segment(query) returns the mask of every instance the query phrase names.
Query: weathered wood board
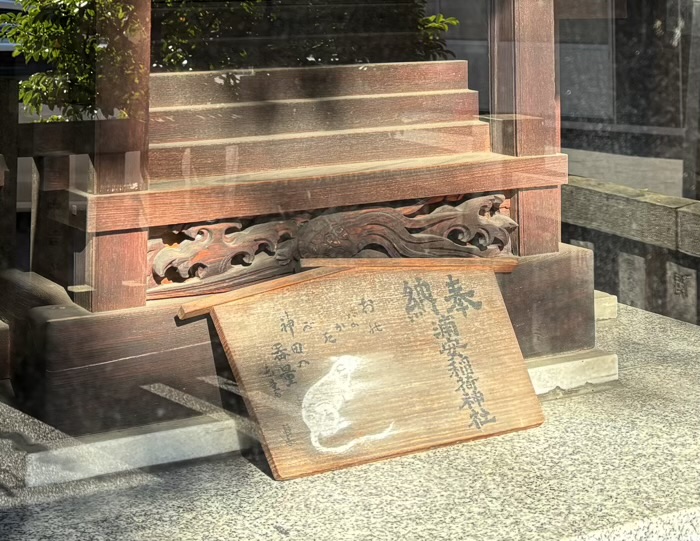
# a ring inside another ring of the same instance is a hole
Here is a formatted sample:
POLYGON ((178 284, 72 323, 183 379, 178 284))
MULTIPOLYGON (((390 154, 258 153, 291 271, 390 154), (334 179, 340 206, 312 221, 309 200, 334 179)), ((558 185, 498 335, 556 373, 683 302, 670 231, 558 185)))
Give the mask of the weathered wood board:
POLYGON ((417 451, 539 425, 544 419, 492 270, 434 269, 353 269, 212 308, 211 314, 252 417, 259 425, 264 449, 275 479, 289 479, 417 451))

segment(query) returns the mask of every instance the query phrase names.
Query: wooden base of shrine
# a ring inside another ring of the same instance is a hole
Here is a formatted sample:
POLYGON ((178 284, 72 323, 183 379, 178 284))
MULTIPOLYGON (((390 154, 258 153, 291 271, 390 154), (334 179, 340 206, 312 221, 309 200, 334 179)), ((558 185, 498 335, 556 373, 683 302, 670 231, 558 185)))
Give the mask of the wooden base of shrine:
MULTIPOLYGON (((40 307, 31 310, 27 324, 31 349, 23 354, 15 370, 14 385, 19 404, 26 412, 70 435, 91 434, 192 417, 202 413, 167 393, 182 393, 233 412, 243 413, 245 408, 235 390, 225 389, 214 383, 220 377, 231 380, 233 375, 210 318, 204 316, 183 322, 176 317, 181 301, 157 301, 144 308, 89 314, 75 306, 40 307)), ((595 348, 595 328, 593 277, 593 255, 589 250, 563 245, 559 253, 522 257, 514 273, 497 277, 522 353, 526 359, 595 348)))

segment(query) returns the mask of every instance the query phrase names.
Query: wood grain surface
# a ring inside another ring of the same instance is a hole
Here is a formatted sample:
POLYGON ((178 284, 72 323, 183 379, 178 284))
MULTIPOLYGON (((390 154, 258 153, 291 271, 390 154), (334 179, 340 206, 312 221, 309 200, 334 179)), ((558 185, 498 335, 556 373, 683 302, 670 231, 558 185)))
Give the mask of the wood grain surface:
POLYGON ((146 302, 147 244, 148 232, 144 230, 132 230, 102 234, 86 233, 86 248, 75 256, 76 263, 74 272, 75 298, 76 303, 93 312, 101 312, 143 306, 146 302))
POLYGON ((295 132, 310 132, 328 130, 341 130, 374 126, 392 126, 433 122, 445 122, 472 119, 478 114, 478 92, 464 89, 427 92, 418 91, 399 94, 383 94, 219 104, 151 109, 149 130, 151 143, 266 135, 295 132))
POLYGON ((518 255, 535 255, 556 252, 561 241, 561 186, 526 190, 520 190, 511 200, 513 216, 519 227, 513 234, 513 243, 518 255))
POLYGON ((451 195, 459 193, 497 192, 539 186, 556 186, 567 182, 567 157, 560 154, 555 155, 517 158, 487 153, 472 153, 437 157, 338 165, 330 167, 305 168, 223 177, 203 183, 163 183, 152 185, 149 191, 106 195, 93 195, 71 190, 68 202, 75 212, 59 205, 52 213, 52 218, 77 228, 98 232, 157 226, 178 223, 193 223, 235 216, 241 217, 324 208, 451 195))
POLYGON ((311 282, 215 307, 211 313, 250 413, 261 429, 263 446, 275 479, 288 479, 539 425, 544 417, 535 395, 493 271, 452 272, 444 270, 349 270, 311 282))
POLYGON ((439 62, 418 62, 384 63, 338 66, 307 67, 295 69, 281 68, 246 70, 164 73, 153 74, 150 79, 151 106, 156 107, 197 105, 201 104, 290 99, 383 93, 391 94, 415 91, 418 85, 424 91, 467 89, 468 85, 467 61, 443 61, 439 62))
POLYGON ((500 257, 488 259, 468 258, 431 258, 427 259, 419 258, 349 258, 317 258, 301 259, 301 268, 373 268, 377 269, 398 268, 410 268, 422 270, 428 270, 440 267, 453 269, 457 271, 480 270, 491 270, 495 272, 512 272, 518 265, 518 259, 510 257, 500 257))
POLYGON ((489 123, 472 120, 461 121, 300 133, 288 133, 266 136, 240 137, 228 139, 152 144, 149 152, 150 182, 188 180, 195 181, 225 174, 240 174, 276 169, 288 169, 380 160, 405 159, 421 156, 430 156, 474 152, 488 152, 490 148, 489 123))
POLYGON ((344 267, 340 269, 332 268, 316 269, 299 274, 284 277, 264 282, 228 292, 209 296, 183 304, 178 311, 178 317, 181 321, 204 315, 209 313, 216 306, 243 299, 252 296, 270 292, 274 290, 291 286, 336 273, 344 270, 344 267))

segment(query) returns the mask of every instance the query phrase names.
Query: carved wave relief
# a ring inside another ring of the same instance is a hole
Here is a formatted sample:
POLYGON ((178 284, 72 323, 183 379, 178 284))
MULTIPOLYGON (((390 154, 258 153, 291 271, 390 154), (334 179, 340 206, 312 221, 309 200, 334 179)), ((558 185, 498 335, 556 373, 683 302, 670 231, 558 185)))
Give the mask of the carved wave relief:
POLYGON ((490 195, 470 199, 456 206, 443 204, 428 213, 424 213, 429 204, 400 208, 375 208, 335 213, 314 218, 300 230, 299 249, 300 257, 390 257, 394 258, 405 257, 421 258, 434 257, 492 257, 510 252, 510 236, 518 225, 508 217, 498 212, 505 199, 504 195, 490 195))
POLYGON ((285 220, 251 221, 235 220, 179 225, 152 232, 149 248, 149 299, 221 292, 242 285, 294 272, 300 258, 372 257, 411 258, 468 257, 494 257, 511 254, 511 235, 518 225, 500 210, 506 199, 501 193, 467 199, 437 198, 410 205, 392 207, 380 206, 348 210, 319 212, 314 216, 304 212, 285 220))
POLYGON ((233 221, 199 225, 176 226, 159 237, 149 241, 149 266, 151 270, 149 289, 149 298, 217 292, 229 289, 234 286, 292 272, 295 259, 299 223, 295 220, 282 220, 244 226, 243 222, 233 221))

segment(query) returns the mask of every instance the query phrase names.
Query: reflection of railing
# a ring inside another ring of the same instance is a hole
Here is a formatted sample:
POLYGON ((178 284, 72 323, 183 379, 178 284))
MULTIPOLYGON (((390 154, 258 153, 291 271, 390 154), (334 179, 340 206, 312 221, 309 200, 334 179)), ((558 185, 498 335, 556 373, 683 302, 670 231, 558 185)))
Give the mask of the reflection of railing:
POLYGON ((563 188, 562 199, 563 241, 592 249, 595 253, 595 284, 597 289, 618 295, 620 302, 626 304, 693 323, 698 323, 698 272, 700 268, 700 203, 691 199, 672 197, 609 183, 571 176, 569 185, 563 188))

